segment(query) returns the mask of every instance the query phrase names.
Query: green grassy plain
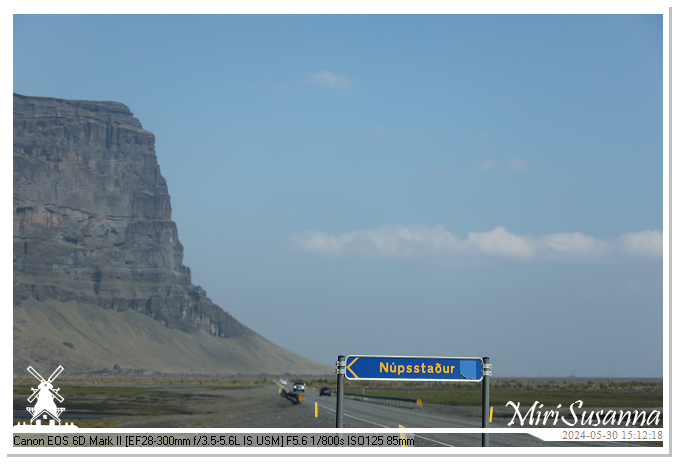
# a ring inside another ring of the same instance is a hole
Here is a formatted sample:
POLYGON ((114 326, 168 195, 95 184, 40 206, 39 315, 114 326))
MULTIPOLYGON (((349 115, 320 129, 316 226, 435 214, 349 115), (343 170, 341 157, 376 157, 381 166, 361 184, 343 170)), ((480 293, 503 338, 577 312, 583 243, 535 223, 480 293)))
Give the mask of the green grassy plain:
MULTIPOLYGON (((78 420, 85 427, 106 427, 127 426, 126 418, 135 418, 153 423, 182 423, 191 417, 205 414, 217 416, 216 411, 228 411, 241 405, 258 404, 263 386, 272 384, 278 379, 252 378, 202 377, 190 378, 174 377, 140 378, 118 377, 96 378, 60 378, 58 387, 67 401, 68 412, 118 416, 78 420)), ((509 401, 519 404, 523 415, 537 400, 548 409, 555 409, 560 403, 562 412, 576 401, 583 401, 583 410, 615 409, 634 410, 662 409, 663 403, 663 381, 658 379, 582 379, 576 378, 554 379, 507 379, 497 378, 490 381, 490 404, 494 409, 494 418, 507 418, 512 416, 514 409, 506 406, 509 401)), ((363 385, 369 386, 365 393, 372 396, 385 396, 421 399, 425 409, 436 410, 443 414, 470 417, 480 416, 483 385, 479 382, 362 382, 344 380, 345 393, 361 394, 363 385)), ((23 409, 35 383, 34 378, 14 378, 14 409, 23 409)), ((315 392, 325 385, 335 391, 336 377, 299 379, 307 382, 307 393, 315 392)))
MULTIPOLYGON (((84 413, 88 414, 144 417, 161 416, 188 416, 199 413, 213 404, 221 405, 247 401, 252 397, 247 392, 263 387, 269 380, 261 378, 154 378, 107 377, 103 378, 69 378, 59 379, 60 392, 67 398, 67 409, 69 413, 84 413)), ((30 388, 35 388, 35 380, 31 378, 15 378, 13 388, 15 409, 22 409, 29 404, 25 400, 32 392, 30 388)), ((92 419, 78 419, 78 424, 83 427, 118 427, 121 422, 120 417, 103 417, 92 419)), ((21 423, 27 419, 13 419, 14 424, 21 423)))
MULTIPOLYGON (((589 407, 642 408, 661 408, 663 404, 663 380, 651 379, 586 379, 569 378, 565 379, 493 379, 490 384, 490 403, 503 406, 509 401, 529 406, 538 401, 545 405, 568 405, 579 400, 589 407)), ((428 382, 355 382, 345 381, 345 393, 361 394, 363 385, 367 385, 371 388, 365 390, 366 395, 403 397, 420 399, 425 403, 453 405, 480 405, 482 398, 482 383, 428 382)))

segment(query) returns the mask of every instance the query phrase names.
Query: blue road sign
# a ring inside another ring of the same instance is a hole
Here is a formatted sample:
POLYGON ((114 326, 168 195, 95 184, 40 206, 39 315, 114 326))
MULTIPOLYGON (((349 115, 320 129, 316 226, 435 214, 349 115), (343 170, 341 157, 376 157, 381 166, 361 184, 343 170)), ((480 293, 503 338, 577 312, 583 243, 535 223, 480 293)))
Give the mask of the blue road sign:
POLYGON ((406 357, 358 356, 346 356, 346 365, 345 378, 349 380, 382 380, 437 381, 482 381, 482 371, 483 362, 481 358, 450 358, 428 357, 406 357))

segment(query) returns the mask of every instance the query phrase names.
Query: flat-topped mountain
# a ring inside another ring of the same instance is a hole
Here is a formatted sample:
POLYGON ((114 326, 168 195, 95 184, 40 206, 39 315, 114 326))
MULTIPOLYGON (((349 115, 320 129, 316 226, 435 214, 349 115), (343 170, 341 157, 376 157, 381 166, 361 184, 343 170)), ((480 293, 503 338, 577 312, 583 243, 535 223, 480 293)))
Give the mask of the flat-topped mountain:
POLYGON ((154 151, 155 135, 145 130, 126 105, 114 102, 74 101, 14 94, 14 276, 14 374, 25 375, 28 365, 47 371, 61 363, 69 375, 111 371, 186 374, 295 374, 322 375, 332 373, 331 368, 280 348, 262 337, 213 303, 199 286, 192 285, 190 269, 183 265, 183 251, 171 213, 170 197, 154 151))

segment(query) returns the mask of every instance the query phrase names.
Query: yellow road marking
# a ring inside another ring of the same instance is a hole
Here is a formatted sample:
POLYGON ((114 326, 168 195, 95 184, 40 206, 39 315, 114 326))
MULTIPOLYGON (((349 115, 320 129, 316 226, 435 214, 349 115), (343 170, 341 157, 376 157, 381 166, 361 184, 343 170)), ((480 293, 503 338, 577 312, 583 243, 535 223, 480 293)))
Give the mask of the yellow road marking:
POLYGON ((346 366, 346 369, 350 371, 356 379, 357 378, 359 377, 350 369, 351 364, 352 365, 359 359, 359 357, 356 357, 350 364, 346 366))
POLYGON ((283 389, 283 386, 277 381, 273 379, 271 379, 278 387, 279 385, 279 395, 283 389))
MULTIPOLYGON (((407 434, 403 433, 400 433, 400 434, 401 447, 407 447, 407 434)), ((406 428, 402 425, 399 425, 399 428, 406 428)))

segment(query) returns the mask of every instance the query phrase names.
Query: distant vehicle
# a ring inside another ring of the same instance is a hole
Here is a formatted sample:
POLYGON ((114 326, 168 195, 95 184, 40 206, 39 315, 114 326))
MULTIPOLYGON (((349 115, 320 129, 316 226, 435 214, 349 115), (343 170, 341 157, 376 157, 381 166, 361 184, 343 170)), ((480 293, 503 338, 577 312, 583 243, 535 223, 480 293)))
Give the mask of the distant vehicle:
POLYGON ((330 397, 331 396, 331 392, 330 388, 326 387, 322 387, 320 390, 320 395, 318 396, 322 396, 326 395, 330 397))
POLYGON ((295 392, 299 391, 304 392, 305 390, 306 385, 302 382, 296 382, 293 386, 293 391, 295 392))

